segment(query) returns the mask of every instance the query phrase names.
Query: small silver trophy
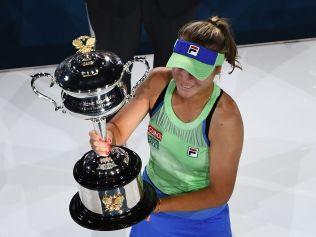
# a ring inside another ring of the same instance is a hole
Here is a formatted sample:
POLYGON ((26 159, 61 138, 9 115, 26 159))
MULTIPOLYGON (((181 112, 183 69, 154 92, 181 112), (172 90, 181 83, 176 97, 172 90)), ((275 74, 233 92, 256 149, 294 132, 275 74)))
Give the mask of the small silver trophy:
MULTIPOLYGON (((71 42, 78 50, 76 54, 66 59, 57 66, 54 77, 48 73, 40 73, 32 75, 31 85, 34 92, 38 97, 50 101, 55 107, 55 111, 61 110, 63 112, 79 118, 92 121, 95 129, 102 138, 106 138, 106 118, 119 110, 133 95, 136 87, 148 76, 149 65, 145 57, 135 57, 133 61, 128 61, 125 65, 114 52, 94 51, 95 39, 87 36, 82 36, 71 42), (145 73, 132 90, 132 94, 128 95, 122 81, 124 73, 130 73, 130 67, 135 62, 140 62, 145 64, 147 68, 145 73), (56 84, 62 89, 61 96, 63 106, 58 105, 56 101, 42 93, 35 86, 36 79, 45 77, 51 80, 51 87, 56 84)), ((69 209, 73 220, 83 227, 95 230, 115 230, 128 227, 146 218, 153 210, 157 203, 157 197, 154 188, 140 178, 141 160, 137 154, 126 147, 118 146, 113 146, 110 153, 107 157, 100 156, 92 150, 86 153, 74 166, 73 173, 75 179, 79 185, 79 192, 75 194, 70 203, 69 209)))

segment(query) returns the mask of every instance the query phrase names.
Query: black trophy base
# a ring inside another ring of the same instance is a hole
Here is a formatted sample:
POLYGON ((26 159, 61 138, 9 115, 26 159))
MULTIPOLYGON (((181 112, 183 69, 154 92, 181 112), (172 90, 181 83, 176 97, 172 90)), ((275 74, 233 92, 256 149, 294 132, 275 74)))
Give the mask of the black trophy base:
POLYGON ((137 205, 127 212, 120 215, 115 216, 111 217, 104 216, 100 214, 95 213, 87 209, 80 200, 79 193, 76 193, 73 197, 70 203, 69 210, 72 218, 75 222, 81 226, 92 230, 107 231, 111 231, 126 228, 131 226, 145 219, 154 209, 158 200, 154 188, 149 184, 145 181, 143 181, 143 185, 144 189, 143 197, 137 205))

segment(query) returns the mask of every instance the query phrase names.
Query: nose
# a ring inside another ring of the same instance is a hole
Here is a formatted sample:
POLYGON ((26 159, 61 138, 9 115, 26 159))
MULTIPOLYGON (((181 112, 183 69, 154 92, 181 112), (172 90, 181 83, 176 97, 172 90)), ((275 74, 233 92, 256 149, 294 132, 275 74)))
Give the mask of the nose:
POLYGON ((187 71, 181 68, 178 68, 178 71, 181 76, 182 79, 185 80, 194 80, 194 76, 187 71))

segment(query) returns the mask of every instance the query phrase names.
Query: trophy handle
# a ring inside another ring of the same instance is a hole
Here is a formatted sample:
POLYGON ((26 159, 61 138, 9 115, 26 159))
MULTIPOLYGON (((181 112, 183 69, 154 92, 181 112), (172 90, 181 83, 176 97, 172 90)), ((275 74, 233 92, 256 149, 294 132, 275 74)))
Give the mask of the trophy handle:
MULTIPOLYGON (((53 87, 55 83, 55 79, 54 78, 51 74, 43 72, 42 72, 40 73, 39 73, 31 75, 32 79, 31 82, 31 86, 33 91, 38 97, 42 99, 47 100, 52 103, 55 107, 55 111, 57 111, 63 108, 63 106, 58 106, 55 100, 47 96, 42 93, 36 88, 34 84, 36 80, 42 77, 46 77, 52 80, 51 81, 50 87, 53 87)), ((65 113, 65 110, 63 110, 63 113, 65 113)))
POLYGON ((103 117, 99 118, 94 118, 90 120, 93 122, 94 130, 95 130, 97 134, 101 136, 103 140, 106 138, 106 117, 103 117))
POLYGON ((138 87, 148 76, 150 68, 148 61, 147 62, 146 57, 142 56, 135 56, 133 60, 132 61, 128 61, 124 66, 124 68, 123 72, 127 72, 127 73, 131 74, 130 67, 130 66, 136 62, 140 62, 145 64, 146 68, 146 69, 143 75, 132 88, 131 93, 132 94, 128 95, 125 88, 124 87, 124 92, 126 97, 126 101, 129 102, 129 100, 133 98, 135 96, 135 92, 138 87))
MULTIPOLYGON (((93 123, 94 129, 98 135, 100 135, 104 141, 106 138, 106 117, 102 117, 100 118, 94 118, 90 119, 93 123)), ((102 163, 103 164, 107 164, 111 167, 117 166, 116 165, 110 156, 110 154, 106 156, 101 156, 96 153, 96 157, 100 158, 100 163, 102 167, 102 163)), ((100 168, 102 169, 104 168, 100 168)))

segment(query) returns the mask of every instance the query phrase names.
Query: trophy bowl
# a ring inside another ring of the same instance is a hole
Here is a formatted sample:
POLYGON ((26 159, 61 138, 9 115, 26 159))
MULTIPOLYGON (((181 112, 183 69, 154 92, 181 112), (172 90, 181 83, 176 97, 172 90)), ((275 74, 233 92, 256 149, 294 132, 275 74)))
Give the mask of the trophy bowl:
MULTIPOLYGON (((47 100, 55 106, 55 111, 61 110, 62 112, 78 118, 92 121, 95 130, 102 138, 106 139, 106 118, 115 113, 132 97, 137 86, 145 80, 149 71, 149 65, 145 57, 134 57, 134 60, 123 64, 119 57, 114 53, 94 50, 95 39, 87 36, 81 36, 73 41, 73 45, 78 49, 77 53, 61 62, 56 69, 54 75, 43 72, 32 75, 31 86, 34 92, 39 98, 47 100), (130 73, 130 67, 136 62, 140 62, 146 65, 145 73, 132 89, 132 94, 128 95, 122 80, 124 73, 130 73), (35 83, 40 78, 47 78, 51 80, 50 88, 57 84, 61 89, 61 97, 62 105, 58 105, 56 101, 42 93, 36 88, 35 83)), ((140 157, 134 151, 122 146, 112 146, 110 154, 106 156, 100 156, 92 150, 87 152, 74 166, 73 175, 78 184, 79 190, 73 197, 70 203, 69 209, 72 219, 81 226, 93 230, 110 231, 125 228, 137 223, 146 218, 154 209, 158 200, 154 188, 145 181, 142 181, 140 174, 142 165, 140 157)))

